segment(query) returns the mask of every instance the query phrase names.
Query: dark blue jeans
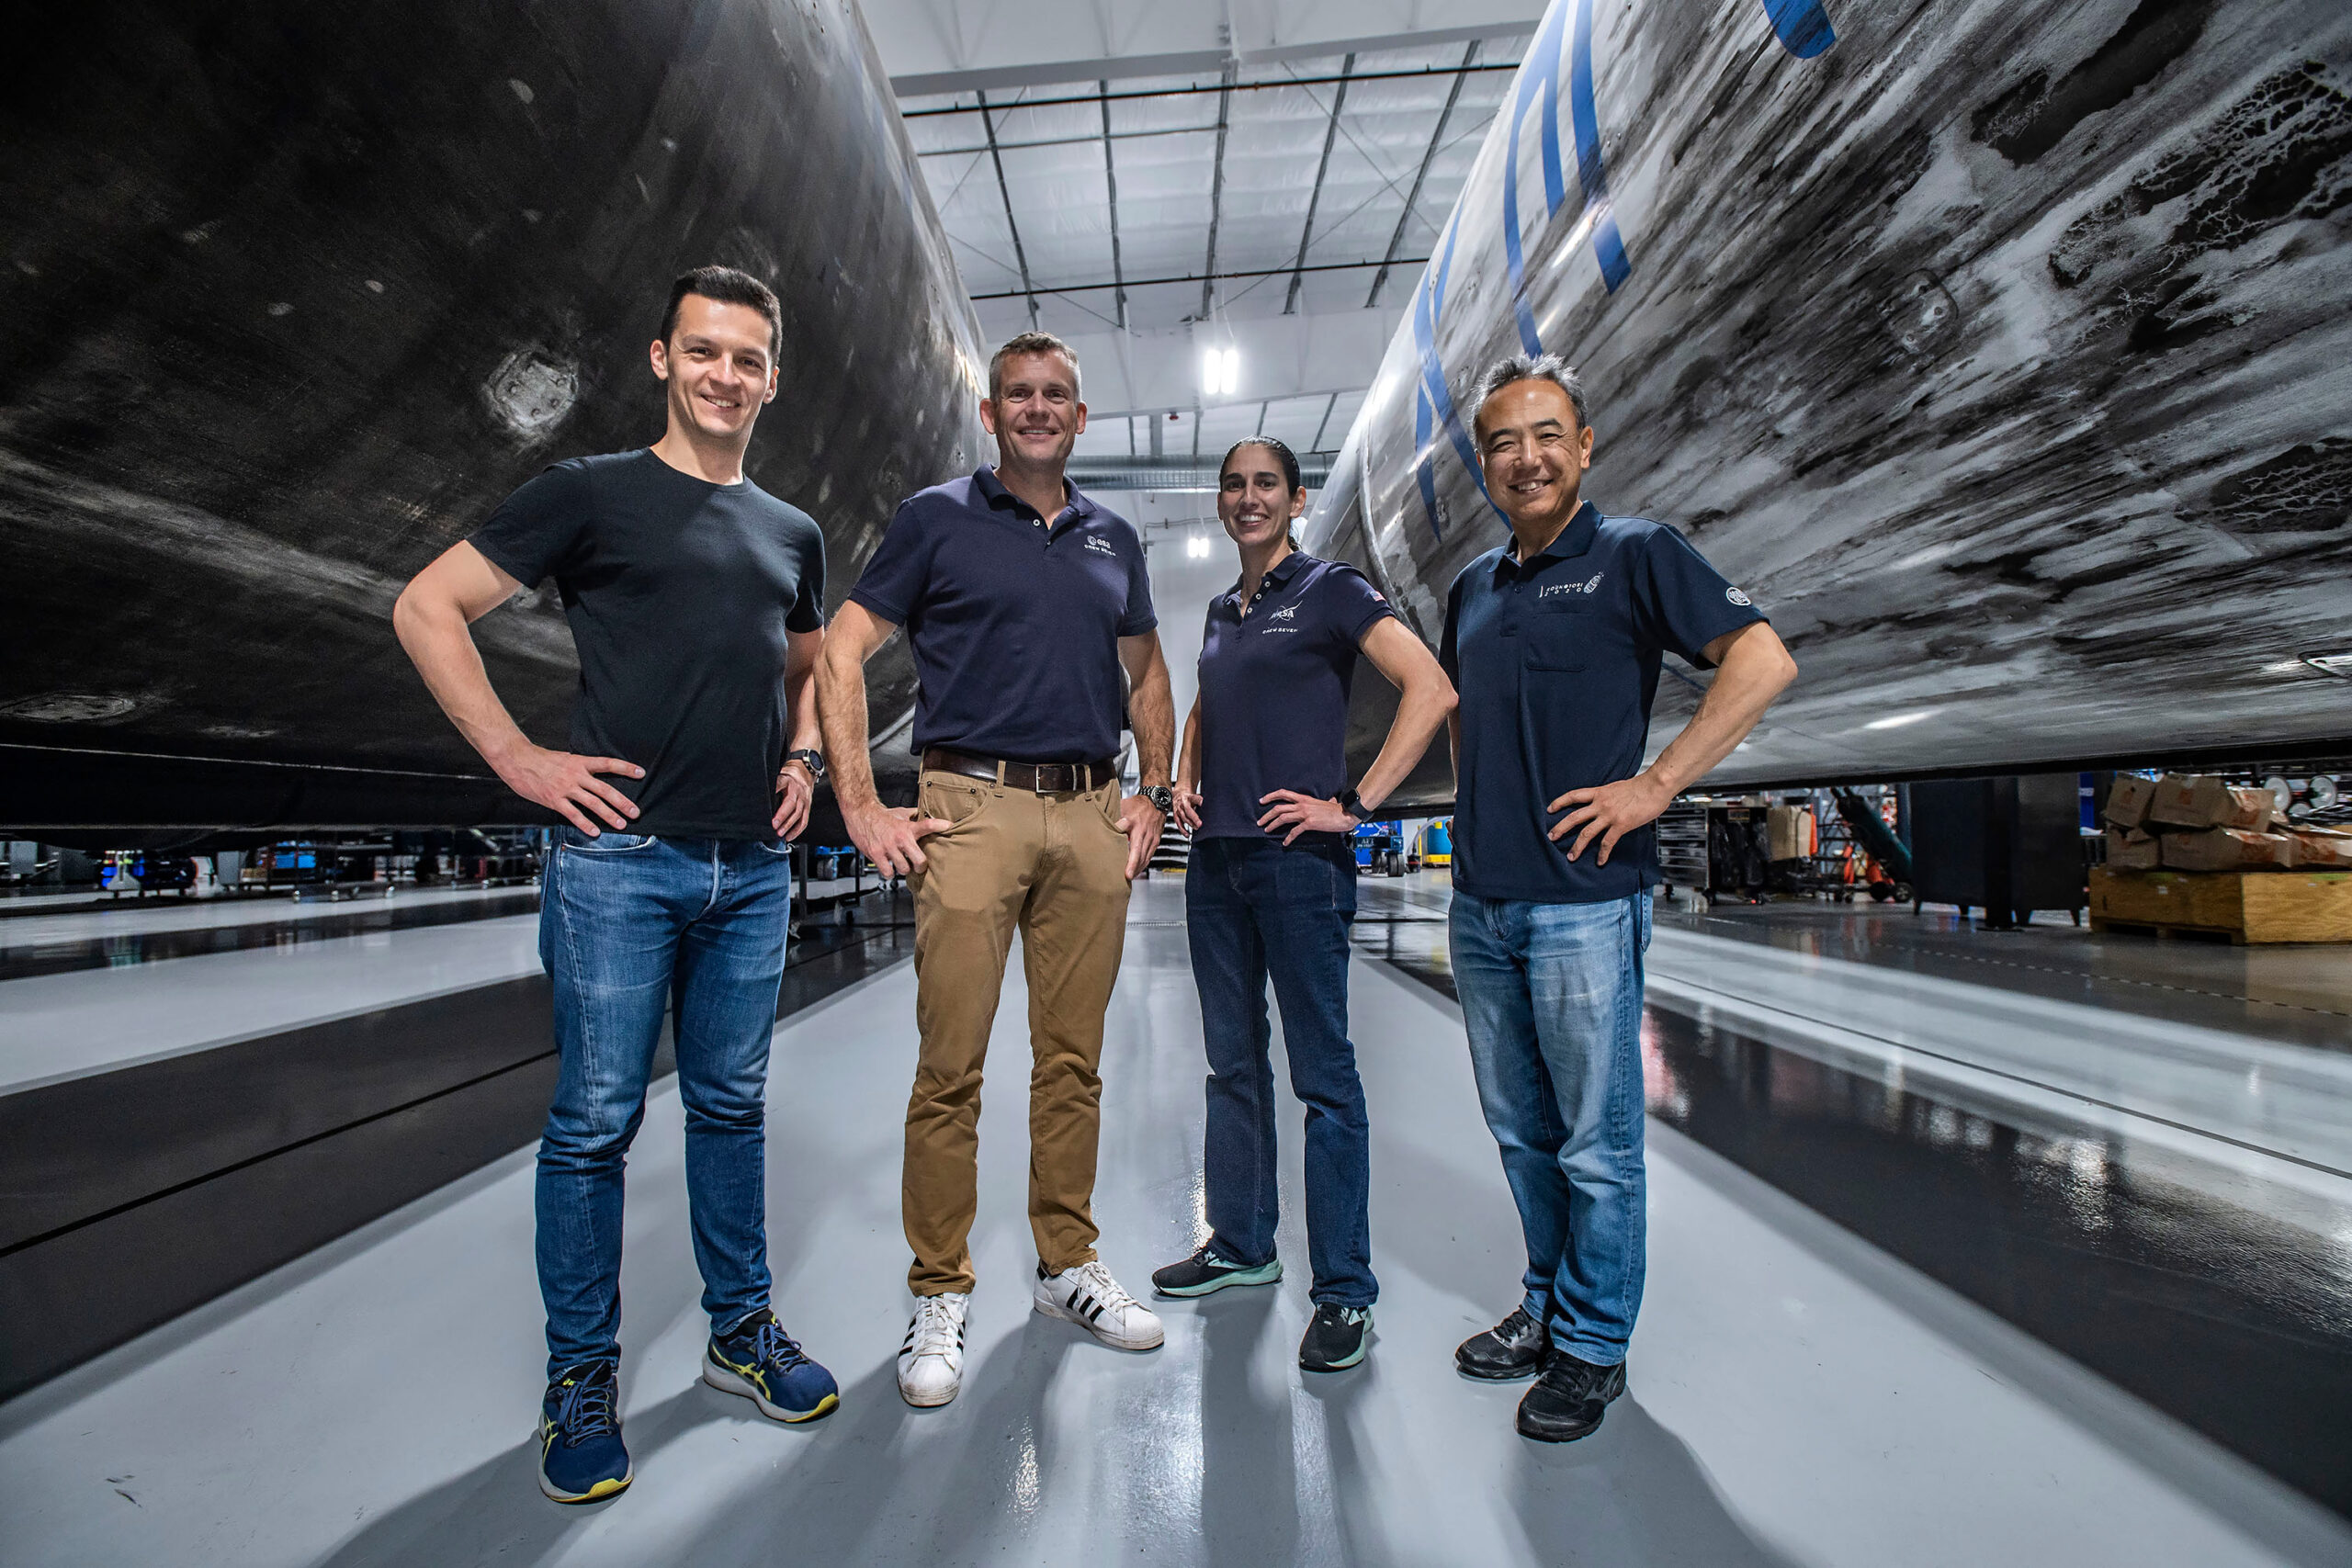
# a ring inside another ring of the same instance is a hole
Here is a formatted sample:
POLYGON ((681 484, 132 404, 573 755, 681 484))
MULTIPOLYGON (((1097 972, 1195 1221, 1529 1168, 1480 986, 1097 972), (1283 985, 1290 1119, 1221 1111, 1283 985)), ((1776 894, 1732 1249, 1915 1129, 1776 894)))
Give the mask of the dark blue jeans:
POLYGON ((1639 1041, 1645 951, 1652 928, 1648 892, 1602 903, 1558 904, 1486 899, 1456 890, 1450 913, 1451 960, 1482 1107, 1519 1212, 1527 1252, 1523 1305, 1549 1331, 1554 1345, 1587 1362, 1609 1366, 1623 1360, 1644 1288, 1645 1248, 1643 1071, 1639 1041))
POLYGON ((1273 1258, 1279 1210, 1274 1089, 1266 991, 1270 976, 1282 1018, 1293 1090, 1305 1106, 1306 1191, 1313 1301, 1368 1308, 1377 1296, 1368 1236, 1368 1118, 1351 1043, 1347 1038, 1349 927, 1356 908, 1355 865, 1347 845, 1206 837, 1194 842, 1185 880, 1191 958, 1201 1001, 1208 1064, 1204 1150, 1206 1208, 1216 1252, 1233 1261, 1255 1267, 1273 1258))
POLYGON ((607 831, 594 839, 567 827, 548 864, 541 914, 540 952, 551 977, 560 1076, 539 1150, 536 1195, 537 1269, 547 1314, 550 1373, 582 1362, 617 1359, 625 1157, 642 1121, 649 1077, 665 1017, 671 1017, 685 1123, 685 1170, 694 1251, 705 1283, 703 1305, 718 1328, 770 1303, 764 1231, 764 1096, 769 1048, 787 940, 792 880, 786 845, 666 838, 607 831))

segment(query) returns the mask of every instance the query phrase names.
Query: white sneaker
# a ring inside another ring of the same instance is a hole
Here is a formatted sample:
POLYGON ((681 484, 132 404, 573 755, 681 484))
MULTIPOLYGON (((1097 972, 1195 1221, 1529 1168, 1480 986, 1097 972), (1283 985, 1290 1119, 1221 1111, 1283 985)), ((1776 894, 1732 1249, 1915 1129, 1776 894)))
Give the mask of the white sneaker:
POLYGON ((919 1407, 933 1407, 950 1403, 959 1392, 969 1293, 951 1292, 921 1297, 896 1364, 899 1390, 907 1404, 919 1407))
POLYGON ((1162 1345, 1165 1334, 1159 1318, 1130 1296, 1099 1259, 1057 1274, 1047 1274, 1041 1260, 1034 1293, 1035 1311, 1080 1325, 1103 1343, 1121 1349, 1147 1350, 1162 1345))

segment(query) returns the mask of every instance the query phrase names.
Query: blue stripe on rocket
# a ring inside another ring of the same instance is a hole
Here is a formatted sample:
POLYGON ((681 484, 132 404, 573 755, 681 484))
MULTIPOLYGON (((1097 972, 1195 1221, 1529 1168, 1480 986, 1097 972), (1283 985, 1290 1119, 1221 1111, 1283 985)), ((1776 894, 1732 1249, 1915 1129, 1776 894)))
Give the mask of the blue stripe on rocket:
POLYGON ((1810 60, 1818 56, 1837 42, 1834 28, 1819 0, 1762 0, 1763 7, 1782 47, 1795 58, 1810 60))

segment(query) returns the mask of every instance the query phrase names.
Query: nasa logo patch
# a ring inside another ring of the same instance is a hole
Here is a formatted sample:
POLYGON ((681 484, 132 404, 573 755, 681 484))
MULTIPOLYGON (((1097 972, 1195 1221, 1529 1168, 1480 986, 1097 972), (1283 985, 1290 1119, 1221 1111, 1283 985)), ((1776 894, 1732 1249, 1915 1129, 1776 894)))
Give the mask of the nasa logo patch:
POLYGON ((1736 606, 1750 606, 1752 602, 1747 594, 1736 587, 1727 587, 1725 592, 1726 600, 1736 606))

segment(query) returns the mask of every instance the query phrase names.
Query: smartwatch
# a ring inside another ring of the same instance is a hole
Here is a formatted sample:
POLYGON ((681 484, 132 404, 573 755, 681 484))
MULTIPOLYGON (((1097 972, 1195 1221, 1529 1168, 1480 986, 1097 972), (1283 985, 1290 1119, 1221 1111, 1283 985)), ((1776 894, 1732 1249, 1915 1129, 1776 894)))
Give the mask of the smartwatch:
POLYGON ((813 749, 800 749, 788 751, 786 755, 784 761, 800 761, 807 767, 814 783, 822 784, 827 775, 827 767, 821 752, 813 749))
POLYGON ((1357 819, 1359 824, 1370 818, 1370 810, 1362 802, 1356 790, 1351 787, 1341 793, 1338 798, 1338 803, 1343 813, 1357 819))
POLYGON ((1165 817, 1171 815, 1174 798, 1172 789, 1166 785, 1144 785, 1138 787, 1137 794, 1148 802, 1165 817))

